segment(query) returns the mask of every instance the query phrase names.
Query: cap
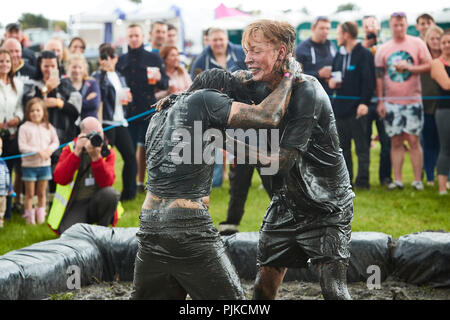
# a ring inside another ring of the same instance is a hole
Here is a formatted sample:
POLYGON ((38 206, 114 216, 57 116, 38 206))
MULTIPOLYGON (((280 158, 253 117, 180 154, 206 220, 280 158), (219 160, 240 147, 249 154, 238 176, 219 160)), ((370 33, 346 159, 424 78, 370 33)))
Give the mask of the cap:
POLYGON ((9 23, 6 27, 6 31, 17 30, 21 30, 21 25, 18 23, 9 23))

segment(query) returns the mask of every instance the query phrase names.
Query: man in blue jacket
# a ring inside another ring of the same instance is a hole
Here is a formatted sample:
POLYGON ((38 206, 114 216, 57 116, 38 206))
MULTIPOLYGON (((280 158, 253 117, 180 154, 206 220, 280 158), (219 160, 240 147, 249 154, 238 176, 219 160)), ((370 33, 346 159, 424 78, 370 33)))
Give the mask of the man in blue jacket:
MULTIPOLYGON (((155 89, 166 90, 168 87, 168 76, 166 75, 162 60, 159 55, 153 52, 146 51, 143 44, 144 40, 144 35, 142 27, 137 24, 133 24, 128 27, 127 35, 128 41, 128 53, 121 55, 116 68, 125 78, 127 83, 130 88, 133 99, 126 109, 126 118, 135 116, 150 110, 150 106, 156 103, 155 93, 155 89), (147 67, 155 67, 160 68, 155 73, 156 84, 149 84, 147 73, 147 67)), ((133 142, 137 147, 138 178, 137 185, 138 191, 144 192, 145 166, 145 158, 144 145, 146 132, 149 122, 148 117, 144 116, 130 122, 128 129, 129 129, 133 142)), ((130 199, 121 199, 125 201, 130 199)))
POLYGON ((301 63, 304 69, 304 73, 316 77, 319 81, 329 96, 332 92, 327 83, 331 75, 331 65, 336 52, 335 46, 331 41, 327 39, 331 26, 331 22, 327 17, 319 16, 311 26, 312 36, 298 45, 295 50, 296 59, 301 63))
MULTIPOLYGON (((244 61, 245 59, 245 55, 241 46, 229 42, 228 36, 226 30, 213 27, 208 30, 209 46, 205 48, 201 54, 195 59, 190 69, 190 72, 192 80, 203 71, 216 68, 222 69, 233 72, 237 70, 246 69, 244 61)), ((213 187, 218 187, 222 185, 223 164, 219 163, 216 163, 213 176, 213 187)), ((230 165, 230 172, 234 169, 230 165)), ((224 158, 218 153, 218 157, 224 158)), ((220 152, 218 149, 216 152, 220 152)))
POLYGON ((367 127, 368 123, 367 118, 369 104, 374 92, 375 84, 375 73, 374 60, 370 51, 366 49, 357 41, 358 27, 356 23, 352 22, 346 22, 339 25, 337 29, 337 38, 340 49, 333 60, 332 71, 332 76, 329 82, 329 87, 336 90, 336 96, 332 101, 332 105, 335 116, 341 146, 349 174, 351 183, 353 180, 353 171, 351 149, 351 140, 354 139, 358 160, 358 173, 355 182, 353 186, 357 188, 369 189, 369 183, 370 145, 367 140, 367 127))
POLYGON ((209 42, 209 46, 205 48, 201 54, 194 61, 191 68, 191 75, 192 81, 200 73, 205 70, 216 68, 224 69, 231 72, 240 69, 246 69, 244 61, 245 59, 245 55, 241 46, 229 42, 227 33, 225 30, 218 28, 211 28, 208 33, 209 42))

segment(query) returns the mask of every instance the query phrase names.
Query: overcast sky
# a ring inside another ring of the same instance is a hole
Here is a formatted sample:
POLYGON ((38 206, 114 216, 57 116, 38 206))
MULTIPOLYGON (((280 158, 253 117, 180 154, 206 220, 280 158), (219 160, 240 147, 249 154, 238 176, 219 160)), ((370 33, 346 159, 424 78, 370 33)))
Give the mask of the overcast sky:
MULTIPOLYGON (((185 9, 186 13, 193 10, 212 10, 221 3, 231 7, 236 6, 241 4, 243 9, 248 10, 256 9, 271 10, 298 9, 306 6, 312 15, 326 15, 334 12, 339 4, 352 2, 357 4, 364 12, 370 12, 378 15, 395 11, 416 12, 431 12, 443 9, 445 0, 360 0, 356 1, 348 0, 322 0, 312 1, 290 0, 274 0, 270 1, 266 0, 170 0, 166 1, 156 0, 143 0, 142 3, 146 6, 155 6, 165 3, 169 6, 175 4, 185 9)), ((71 0, 67 1, 53 0, 16 0, 9 2, 0 12, 0 20, 3 25, 16 20, 25 12, 37 14, 42 14, 47 18, 58 20, 67 20, 71 14, 79 13, 96 7, 105 2, 105 0, 71 0)), ((122 4, 127 4, 131 1, 125 0, 112 0, 111 2, 122 4)))

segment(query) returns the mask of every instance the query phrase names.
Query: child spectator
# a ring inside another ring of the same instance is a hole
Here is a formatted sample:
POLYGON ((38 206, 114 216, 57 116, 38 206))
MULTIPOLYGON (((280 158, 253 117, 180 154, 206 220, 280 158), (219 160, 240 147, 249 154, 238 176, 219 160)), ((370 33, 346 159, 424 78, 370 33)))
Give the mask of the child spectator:
MULTIPOLYGON (((9 170, 4 160, 0 158, 0 228, 3 228, 4 221, 3 220, 5 214, 6 208, 6 198, 7 196, 12 194, 13 193, 12 186, 10 182, 10 175, 9 170)), ((3 145, 3 141, 1 137, 0 139, 0 156, 2 153, 3 145)))
POLYGON ((44 101, 39 98, 33 98, 26 104, 25 117, 26 122, 20 127, 18 141, 20 153, 35 153, 34 155, 28 156, 22 158, 22 179, 25 183, 25 212, 23 216, 26 220, 28 224, 35 224, 37 218, 37 223, 41 224, 45 221, 46 213, 45 209, 46 199, 46 191, 48 180, 52 180, 51 162, 50 158, 52 154, 59 146, 59 140, 57 136, 55 128, 49 123, 47 109, 44 101), (38 199, 37 209, 33 211, 33 198, 36 192, 38 199))

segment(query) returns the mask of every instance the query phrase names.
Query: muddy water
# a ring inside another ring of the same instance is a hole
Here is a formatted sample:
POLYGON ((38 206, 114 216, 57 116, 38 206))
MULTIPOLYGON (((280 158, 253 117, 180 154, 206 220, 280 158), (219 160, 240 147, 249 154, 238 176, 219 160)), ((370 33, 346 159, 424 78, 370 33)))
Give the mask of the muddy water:
MULTIPOLYGON (((355 300, 450 300, 450 288, 442 289, 436 289, 426 286, 417 286, 393 280, 387 280, 381 284, 381 288, 369 290, 365 282, 352 283, 348 284, 349 291, 351 296, 355 300)), ((53 295, 49 298, 59 300, 65 299, 82 300, 128 300, 131 294, 132 286, 132 282, 101 282, 74 291, 53 295)), ((319 283, 302 282, 294 281, 283 283, 278 292, 277 299, 282 300, 319 300, 323 299, 319 283)), ((247 298, 251 299, 253 287, 253 281, 242 280, 242 284, 247 298)))

